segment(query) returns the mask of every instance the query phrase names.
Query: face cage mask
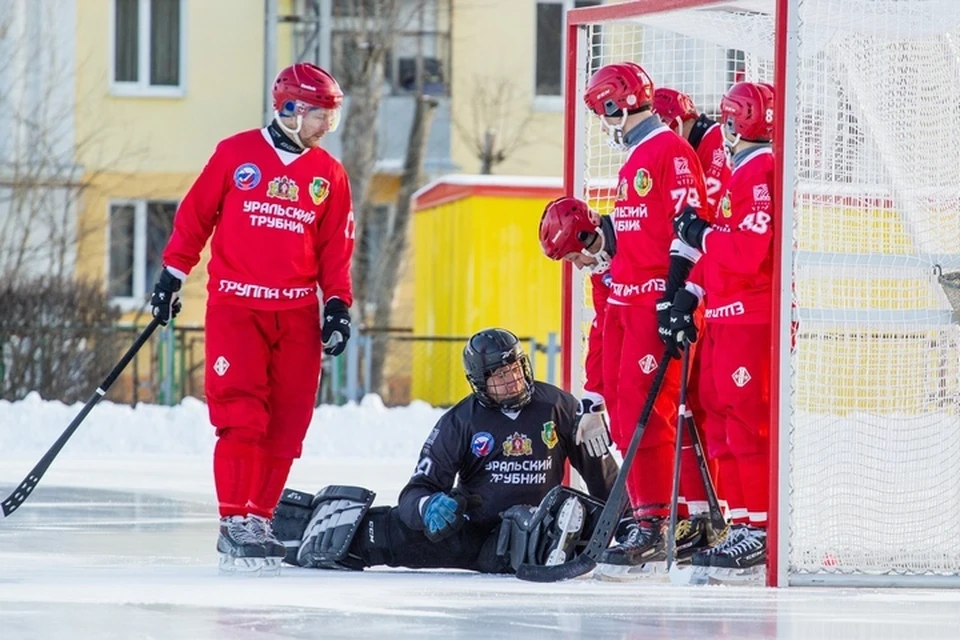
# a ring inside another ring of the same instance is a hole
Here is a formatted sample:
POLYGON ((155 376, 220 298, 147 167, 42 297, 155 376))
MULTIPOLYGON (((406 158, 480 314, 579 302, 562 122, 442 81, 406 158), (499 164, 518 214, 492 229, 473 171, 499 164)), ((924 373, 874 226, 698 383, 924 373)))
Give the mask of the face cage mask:
POLYGON ((601 228, 598 227, 597 233, 601 242, 601 247, 596 253, 592 253, 584 247, 581 251, 582 254, 598 261, 595 265, 584 267, 582 270, 591 275, 601 275, 609 270, 612 258, 605 249, 606 239, 601 228))
MULTIPOLYGON (((485 372, 483 381, 480 383, 468 375, 468 381, 475 395, 484 407, 509 411, 518 411, 531 402, 533 391, 533 385, 532 370, 525 354, 516 361, 521 362, 524 382, 523 388, 515 395, 499 400, 493 398, 487 391, 487 380, 492 372, 485 372)), ((511 364, 509 361, 503 364, 511 364)), ((496 368, 504 365, 500 364, 496 368)))

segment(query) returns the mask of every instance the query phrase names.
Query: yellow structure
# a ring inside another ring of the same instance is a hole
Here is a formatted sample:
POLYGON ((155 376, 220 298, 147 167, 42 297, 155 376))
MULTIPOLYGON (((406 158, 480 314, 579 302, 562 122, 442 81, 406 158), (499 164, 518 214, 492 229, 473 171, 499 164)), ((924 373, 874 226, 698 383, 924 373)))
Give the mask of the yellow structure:
MULTIPOLYGON (((536 234, 545 203, 562 195, 561 179, 458 175, 444 177, 416 192, 413 224, 414 318, 414 335, 459 337, 464 338, 486 327, 499 326, 544 345, 560 324, 561 264, 543 258, 536 234)), ((463 339, 447 342, 424 342, 413 349, 412 396, 437 405, 453 404, 469 392, 462 366, 463 339)), ((542 379, 546 375, 547 355, 540 353, 530 354, 535 373, 542 379)))

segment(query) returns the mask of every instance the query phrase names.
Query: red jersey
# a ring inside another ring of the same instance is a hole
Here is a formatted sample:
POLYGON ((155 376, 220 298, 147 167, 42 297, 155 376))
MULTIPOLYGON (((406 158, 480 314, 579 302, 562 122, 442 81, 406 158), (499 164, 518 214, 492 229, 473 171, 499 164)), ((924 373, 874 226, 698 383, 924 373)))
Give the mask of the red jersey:
POLYGON ((617 251, 611 262, 612 279, 609 303, 625 305, 648 304, 651 293, 659 296, 665 291, 671 245, 675 238, 672 219, 688 205, 707 218, 704 208, 706 197, 703 173, 698 159, 690 144, 657 120, 652 118, 642 122, 637 128, 642 128, 640 141, 634 146, 619 173, 617 196, 612 216, 617 239, 617 251))
POLYGON ((721 126, 717 123, 713 123, 702 137, 696 148, 696 153, 700 161, 704 173, 707 205, 707 212, 712 215, 715 211, 728 183, 731 173, 729 162, 723 140, 721 126))
POLYGON ((271 311, 317 304, 316 292, 319 284, 325 302, 334 296, 352 305, 350 266, 354 242, 354 222, 349 181, 343 166, 322 148, 307 149, 298 155, 275 148, 266 129, 248 130, 221 141, 178 208, 171 237, 163 255, 164 264, 188 274, 199 261, 201 251, 212 234, 207 303, 226 303, 271 311))
POLYGON ((772 299, 774 204, 772 200, 774 173, 774 157, 771 147, 757 147, 744 154, 733 169, 727 190, 722 199, 710 231, 703 239, 704 254, 691 275, 691 281, 705 288, 706 321, 742 324, 770 323, 772 299))
POLYGON ((602 369, 603 368, 602 337, 607 301, 609 295, 611 276, 609 271, 602 274, 594 274, 590 275, 591 285, 591 293, 594 311, 594 316, 588 336, 587 353, 585 360, 585 375, 584 390, 604 396, 602 369))

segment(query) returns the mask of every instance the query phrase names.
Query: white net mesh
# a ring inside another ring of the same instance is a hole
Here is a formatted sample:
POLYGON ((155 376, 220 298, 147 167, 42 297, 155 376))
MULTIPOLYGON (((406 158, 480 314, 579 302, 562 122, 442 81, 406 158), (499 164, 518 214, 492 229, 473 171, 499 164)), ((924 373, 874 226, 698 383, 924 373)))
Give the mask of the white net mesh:
MULTIPOLYGON (((793 273, 795 314, 800 326, 794 353, 783 356, 791 375, 790 422, 782 432, 782 446, 789 447, 789 469, 780 470, 790 489, 783 513, 788 515, 789 557, 781 559, 792 574, 960 575, 960 359, 958 326, 951 300, 960 299, 960 35, 960 3, 953 0, 797 0, 798 44, 788 63, 797 99, 795 117, 785 123, 788 137, 795 141, 785 198, 794 202, 793 255, 784 256, 784 273, 793 273)), ((689 93, 702 112, 715 113, 724 90, 738 80, 772 81, 776 38, 773 0, 708 3, 708 7, 631 16, 582 28, 578 41, 578 89, 598 66, 625 59, 641 63, 657 84, 689 93)), ((607 146, 597 120, 587 115, 577 100, 576 189, 602 213, 611 209, 615 176, 625 157, 607 146)), ((580 281, 571 301, 582 334, 565 341, 580 354, 591 313, 580 281)))

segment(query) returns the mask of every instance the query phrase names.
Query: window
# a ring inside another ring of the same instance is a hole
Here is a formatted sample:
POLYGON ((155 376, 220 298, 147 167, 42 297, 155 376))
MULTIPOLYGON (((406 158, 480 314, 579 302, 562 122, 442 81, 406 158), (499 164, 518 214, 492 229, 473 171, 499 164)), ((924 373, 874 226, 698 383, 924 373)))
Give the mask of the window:
POLYGON ((117 95, 179 96, 183 95, 184 73, 183 0, 114 0, 112 64, 112 92, 117 95))
POLYGON ((173 228, 173 221, 177 206, 175 201, 116 201, 111 203, 109 212, 108 278, 107 286, 109 295, 134 306, 142 303, 145 297, 152 289, 162 267, 162 254, 173 228))
MULTIPOLYGON (((566 34, 564 28, 566 11, 572 8, 596 6, 601 4, 601 0, 539 0, 536 5, 536 33, 535 95, 539 96, 559 98, 562 94, 563 84, 563 58, 566 34)), ((600 37, 595 33, 594 40, 600 37)))
MULTIPOLYGON (((448 82, 450 63, 450 17, 449 0, 397 0, 396 32, 392 34, 390 45, 384 52, 384 82, 390 93, 403 94, 416 91, 418 78, 417 57, 422 57, 422 77, 424 93, 434 95, 445 95, 449 93, 448 82)), ((383 7, 376 8, 366 0, 335 0, 330 7, 329 60, 331 72, 347 93, 362 80, 362 72, 378 29, 378 20, 386 20, 383 7)), ((294 37, 296 42, 307 41, 305 32, 294 37)))

